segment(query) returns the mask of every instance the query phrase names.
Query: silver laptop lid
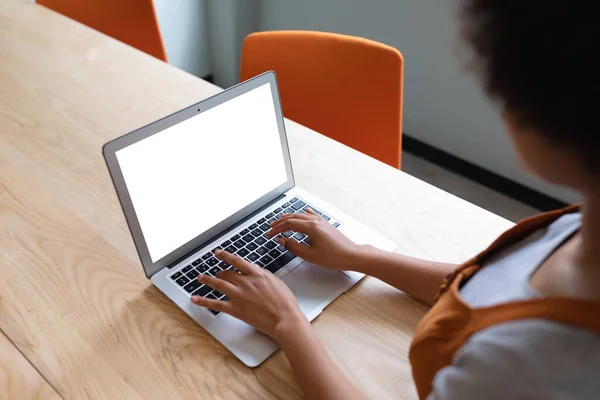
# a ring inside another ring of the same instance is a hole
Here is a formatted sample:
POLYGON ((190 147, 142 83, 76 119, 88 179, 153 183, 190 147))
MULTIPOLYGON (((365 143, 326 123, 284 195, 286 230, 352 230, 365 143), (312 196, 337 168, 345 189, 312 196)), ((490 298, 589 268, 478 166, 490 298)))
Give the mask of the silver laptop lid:
POLYGON ((108 143, 103 148, 104 156, 145 272, 148 277, 171 264, 294 187, 294 180, 275 74, 268 72, 108 143))

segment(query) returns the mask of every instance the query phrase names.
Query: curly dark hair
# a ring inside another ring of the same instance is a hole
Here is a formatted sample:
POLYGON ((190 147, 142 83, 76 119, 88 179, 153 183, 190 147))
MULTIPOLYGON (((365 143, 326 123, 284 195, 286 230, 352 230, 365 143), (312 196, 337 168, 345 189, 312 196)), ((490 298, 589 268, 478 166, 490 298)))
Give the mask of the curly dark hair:
POLYGON ((600 156, 597 144, 599 93, 600 62, 597 53, 600 49, 600 20, 595 2, 574 0, 565 2, 532 0, 528 1, 504 0, 462 0, 459 10, 462 35, 473 51, 470 64, 479 74, 489 95, 507 109, 521 126, 532 129, 547 139, 576 151, 593 172, 600 171, 600 156))

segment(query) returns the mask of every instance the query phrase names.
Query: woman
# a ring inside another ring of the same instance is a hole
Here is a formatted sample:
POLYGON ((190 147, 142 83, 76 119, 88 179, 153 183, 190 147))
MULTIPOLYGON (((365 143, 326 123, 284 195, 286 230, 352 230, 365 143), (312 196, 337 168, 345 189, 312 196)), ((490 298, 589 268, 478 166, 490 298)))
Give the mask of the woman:
MULTIPOLYGON (((416 330, 409 357, 420 398, 438 399, 499 398, 587 399, 600 397, 600 159, 597 154, 595 106, 598 86, 598 64, 595 54, 600 24, 591 2, 520 2, 504 0, 463 0, 461 11, 463 35, 473 50, 475 66, 487 91, 501 106, 506 129, 523 169, 547 181, 577 190, 583 198, 583 207, 563 210, 528 219, 505 234, 486 251, 460 267, 410 258, 354 244, 315 214, 288 215, 272 224, 271 236, 290 229, 308 234, 311 246, 305 246, 284 238, 280 242, 302 258, 328 269, 350 269, 376 277, 433 306, 416 330)), ((238 268, 241 274, 225 270, 216 278, 204 275, 198 279, 229 296, 228 302, 192 297, 194 304, 229 313, 261 330, 280 344, 308 398, 364 398, 329 358, 287 287, 273 275, 223 251, 217 256, 238 268)))

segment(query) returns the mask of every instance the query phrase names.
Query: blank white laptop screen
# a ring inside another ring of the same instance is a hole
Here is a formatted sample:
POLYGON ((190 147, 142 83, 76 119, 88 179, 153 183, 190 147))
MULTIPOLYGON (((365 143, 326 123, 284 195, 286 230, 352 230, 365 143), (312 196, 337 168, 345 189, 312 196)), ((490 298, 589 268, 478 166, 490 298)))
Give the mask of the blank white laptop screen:
POLYGON ((242 95, 120 150, 116 154, 124 179, 152 260, 155 262, 287 181, 287 176, 270 84, 267 83, 242 95))

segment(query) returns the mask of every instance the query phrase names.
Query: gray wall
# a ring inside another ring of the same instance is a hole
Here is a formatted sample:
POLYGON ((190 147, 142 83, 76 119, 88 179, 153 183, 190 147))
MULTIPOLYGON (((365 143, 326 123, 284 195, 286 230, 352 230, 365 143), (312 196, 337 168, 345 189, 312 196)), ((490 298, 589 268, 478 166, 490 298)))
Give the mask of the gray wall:
POLYGON ((210 57, 210 67, 216 84, 222 87, 229 87, 239 82, 240 53, 243 41, 246 36, 260 27, 258 21, 260 2, 256 0, 208 0, 207 8, 208 22, 208 38, 210 57))
POLYGON ((496 108, 482 93, 476 79, 462 69, 457 38, 457 23, 455 15, 455 0, 178 0, 155 0, 158 15, 170 63, 198 76, 213 74, 217 85, 227 87, 237 83, 239 75, 240 51, 243 39, 249 33, 256 30, 305 29, 336 32, 370 38, 397 47, 405 56, 404 131, 418 139, 496 173, 552 196, 569 202, 578 200, 573 193, 544 183, 521 172, 516 163, 496 108))
POLYGON ((208 75, 210 71, 208 44, 208 38, 206 0, 154 0, 155 7, 169 63, 192 74, 201 77, 208 75))
POLYGON ((188 72, 201 77, 212 74, 216 84, 225 87, 231 86, 238 82, 239 76, 239 62, 242 43, 246 35, 259 29, 258 18, 259 14, 260 0, 154 0, 155 7, 167 53, 169 63, 188 72))
POLYGON ((481 92, 475 78, 466 73, 462 69, 456 44, 457 32, 454 0, 261 0, 259 21, 261 30, 294 29, 305 29, 336 32, 366 37, 394 46, 404 54, 405 62, 404 131, 418 139, 480 166, 565 201, 573 201, 577 197, 565 190, 551 186, 523 174, 517 166, 496 109, 481 92))

